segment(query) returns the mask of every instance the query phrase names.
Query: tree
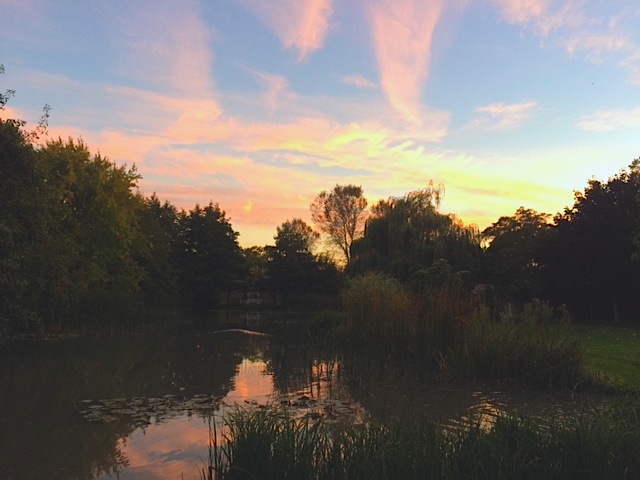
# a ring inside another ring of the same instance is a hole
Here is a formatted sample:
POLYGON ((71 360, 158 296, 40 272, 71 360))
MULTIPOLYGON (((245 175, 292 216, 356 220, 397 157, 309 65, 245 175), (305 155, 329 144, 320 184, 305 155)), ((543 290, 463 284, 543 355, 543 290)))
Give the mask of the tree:
POLYGON ((302 294, 322 294, 334 291, 337 285, 337 268, 324 257, 314 255, 311 249, 320 236, 305 222, 297 217, 292 220, 288 220, 278 227, 274 236, 275 246, 267 247, 269 277, 272 283, 285 297, 285 301, 292 302, 293 298, 302 294))
POLYGON ((180 281, 183 299, 197 308, 209 308, 217 305, 220 294, 233 288, 245 275, 246 264, 237 240, 238 233, 234 231, 226 214, 218 205, 211 202, 204 209, 197 205, 189 212, 181 211, 178 216, 179 233, 178 233, 180 281))
MULTIPOLYGON (((45 147, 38 151, 42 174, 45 179, 45 192, 49 214, 47 236, 48 253, 55 262, 57 285, 67 284, 65 290, 72 298, 72 311, 79 320, 88 311, 96 311, 92 319, 105 319, 112 323, 119 316, 126 316, 129 308, 135 303, 138 290, 146 272, 136 260, 136 249, 140 242, 139 212, 143 205, 142 199, 136 192, 137 182, 141 178, 134 166, 116 165, 99 154, 93 155, 82 141, 56 139, 48 141, 45 147)), ((57 300, 53 298, 47 301, 54 306, 57 300)), ((51 282, 51 277, 45 276, 44 281, 51 282)))
POLYGON ((300 218, 296 218, 287 221, 277 228, 277 235, 274 237, 277 250, 285 256, 291 256, 297 254, 311 254, 313 246, 319 238, 319 234, 316 232, 300 218))
POLYGON ((39 295, 37 277, 31 279, 32 275, 38 271, 39 266, 37 261, 43 252, 43 236, 46 231, 44 209, 48 206, 43 200, 42 190, 43 184, 35 158, 36 153, 17 122, 0 119, 0 249, 0 331, 32 328, 39 320, 39 315, 31 300, 39 295))
POLYGON ((310 206, 313 221, 320 230, 327 235, 333 244, 338 247, 344 258, 345 263, 348 267, 351 260, 351 247, 354 241, 361 237, 363 231, 366 212, 367 202, 363 195, 363 190, 361 186, 349 185, 344 186, 336 185, 330 192, 322 191, 314 200, 310 206))
POLYGON ((542 240, 544 235, 549 233, 552 228, 551 216, 545 213, 539 213, 534 210, 519 207, 513 216, 504 216, 483 231, 482 236, 483 240, 488 246, 484 253, 484 281, 495 286, 503 287, 508 294, 531 297, 537 295, 540 290, 540 271, 541 267, 540 250, 542 240))
POLYGON ((133 191, 139 178, 135 169, 115 165, 99 155, 92 155, 83 142, 53 140, 37 150, 31 144, 32 138, 22 130, 22 122, 0 121, 0 187, 3 193, 0 197, 0 261, 2 268, 3 311, 9 313, 13 329, 36 329, 42 326, 68 326, 71 321, 93 319, 108 306, 120 308, 129 305, 144 276, 144 271, 135 259, 135 249, 139 241, 138 214, 142 199, 133 191))
POLYGON ((260 246, 253 246, 248 248, 244 248, 242 252, 245 260, 247 275, 245 279, 245 286, 249 288, 256 288, 260 290, 269 290, 269 277, 268 266, 269 258, 267 248, 260 246))
POLYGON ((546 279, 570 303, 572 308, 594 316, 612 316, 615 321, 634 315, 640 305, 640 263, 637 258, 637 246, 635 242, 640 231, 640 160, 635 160, 628 170, 624 170, 604 182, 592 178, 583 192, 574 192, 574 205, 555 217, 556 226, 552 239, 546 247, 544 259, 546 279))
POLYGON ((149 198, 141 199, 142 206, 139 210, 137 222, 140 230, 139 238, 134 250, 137 263, 144 269, 145 275, 140 286, 141 293, 145 296, 145 302, 149 305, 165 310, 169 307, 176 307, 178 302, 178 271, 176 255, 178 232, 178 211, 168 200, 162 203, 154 192, 149 198))
POLYGON ((409 193, 403 197, 382 200, 372 208, 371 216, 367 221, 363 238, 354 243, 351 273, 357 274, 372 270, 382 271, 404 282, 410 282, 418 285, 424 277, 423 273, 437 261, 443 259, 448 263, 455 272, 468 271, 477 271, 480 257, 479 235, 475 226, 467 226, 454 216, 441 214, 436 210, 443 192, 442 186, 434 187, 432 182, 427 188, 409 193))

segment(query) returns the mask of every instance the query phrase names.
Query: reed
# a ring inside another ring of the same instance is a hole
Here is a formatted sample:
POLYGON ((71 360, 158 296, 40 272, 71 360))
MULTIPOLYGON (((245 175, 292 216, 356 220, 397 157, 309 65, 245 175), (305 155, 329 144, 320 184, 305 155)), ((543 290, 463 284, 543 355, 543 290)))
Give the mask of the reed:
POLYGON ((471 422, 452 428, 426 422, 406 424, 378 425, 330 424, 323 420, 295 421, 275 412, 263 411, 256 412, 238 411, 229 421, 230 429, 225 466, 216 469, 217 479, 298 479, 303 480, 346 479, 439 479, 444 480, 465 478, 484 479, 634 479, 640 477, 640 402, 625 405, 601 407, 597 409, 578 411, 563 417, 547 419, 535 419, 523 416, 499 416, 491 427, 471 422))
POLYGON ((309 418, 295 419, 278 413, 265 410, 250 412, 238 409, 228 420, 230 441, 224 450, 229 467, 224 472, 224 479, 236 480, 262 478, 260 479, 309 479, 316 478, 316 473, 320 467, 319 461, 323 458, 328 436, 324 434, 324 424, 309 418))
POLYGON ((416 316, 415 306, 410 297, 408 289, 396 279, 377 272, 372 272, 352 279, 343 293, 345 311, 343 328, 345 336, 353 338, 370 347, 383 347, 391 351, 408 341, 415 336, 416 316))
POLYGON ((448 370, 458 379, 473 380, 479 379, 518 383, 539 386, 559 386, 572 388, 586 378, 583 349, 577 340, 570 335, 567 326, 554 324, 529 317, 524 316, 516 318, 508 317, 496 322, 485 319, 477 319, 466 324, 461 341, 443 358, 442 367, 448 370))
POLYGON ((399 281, 378 273, 370 273, 352 280, 343 295, 345 310, 343 329, 344 336, 354 342, 364 346, 384 358, 390 355, 411 355, 413 359, 435 368, 457 380, 485 380, 543 386, 553 385, 572 388, 585 379, 584 356, 579 342, 569 333, 567 313, 563 310, 557 312, 547 303, 535 300, 524 306, 521 313, 505 312, 498 321, 491 319, 487 311, 458 289, 436 289, 420 295, 411 294, 399 281))

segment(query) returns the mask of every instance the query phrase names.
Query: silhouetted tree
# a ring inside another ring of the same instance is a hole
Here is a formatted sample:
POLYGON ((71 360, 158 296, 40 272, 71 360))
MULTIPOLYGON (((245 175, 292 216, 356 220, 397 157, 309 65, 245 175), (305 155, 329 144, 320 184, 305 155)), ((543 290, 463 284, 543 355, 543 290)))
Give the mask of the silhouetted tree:
POLYGON ((217 204, 210 203, 204 209, 197 205, 189 212, 181 211, 178 216, 179 234, 178 232, 180 280, 183 299, 197 308, 209 308, 217 305, 220 295, 237 286, 239 281, 246 276, 246 265, 237 241, 238 233, 234 231, 229 220, 217 204))
POLYGON ((336 185, 330 192, 322 191, 314 200, 310 206, 313 221, 320 231, 326 234, 332 243, 338 247, 344 258, 345 264, 349 265, 351 258, 351 244, 362 235, 366 213, 367 202, 363 194, 362 186, 348 185, 344 186, 336 185))
POLYGON ((350 272, 356 274, 372 270, 378 270, 391 275, 404 282, 419 283, 423 275, 416 273, 429 268, 437 261, 443 259, 457 272, 466 271, 477 272, 479 264, 481 251, 478 232, 475 227, 465 225, 454 216, 440 214, 437 209, 443 190, 430 184, 427 188, 409 193, 405 197, 382 200, 372 208, 370 217, 366 223, 364 237, 353 245, 353 257, 350 272))
POLYGON ((292 297, 307 294, 324 294, 337 291, 338 272, 334 264, 328 261, 327 257, 315 256, 312 252, 313 245, 319 239, 319 234, 302 220, 297 218, 285 222, 277 228, 277 232, 274 237, 275 246, 267 247, 269 277, 272 283, 285 297, 286 302, 291 303, 292 297))
POLYGON ((524 299, 533 297, 540 294, 541 284, 540 272, 541 266, 540 250, 544 235, 549 233, 553 227, 551 223, 551 215, 520 207, 511 217, 504 216, 483 231, 482 238, 488 245, 484 253, 484 264, 483 281, 501 289, 504 294, 519 296, 524 299))
POLYGON ((634 315, 640 305, 640 263, 637 259, 637 247, 634 242, 640 230, 640 160, 635 160, 628 170, 622 171, 605 182, 591 179, 583 192, 575 192, 574 205, 555 217, 556 228, 553 236, 545 247, 544 258, 546 281, 554 286, 554 290, 567 299, 575 310, 588 310, 592 317, 608 316, 609 311, 616 322, 634 315))
MULTIPOLYGON (((64 286, 64 290, 73 297, 71 301, 75 318, 84 323, 90 320, 84 317, 87 311, 96 310, 90 318, 94 321, 116 321, 115 316, 133 314, 128 309, 133 303, 146 272, 136 261, 136 249, 140 242, 139 211, 143 206, 142 199, 135 191, 140 176, 134 167, 118 166, 98 154, 93 156, 82 141, 56 139, 49 142, 37 152, 45 181, 48 204, 47 209, 51 218, 47 238, 48 252, 55 261, 55 285, 64 286)), ((49 304, 54 305, 63 299, 57 297, 46 300, 49 304)), ((48 282, 53 280, 50 274, 39 277, 48 282)))
POLYGON ((265 247, 257 246, 253 246, 248 248, 244 248, 242 253, 245 260, 247 275, 244 283, 247 288, 256 288, 262 290, 270 290, 269 274, 268 267, 269 258, 267 250, 265 247))

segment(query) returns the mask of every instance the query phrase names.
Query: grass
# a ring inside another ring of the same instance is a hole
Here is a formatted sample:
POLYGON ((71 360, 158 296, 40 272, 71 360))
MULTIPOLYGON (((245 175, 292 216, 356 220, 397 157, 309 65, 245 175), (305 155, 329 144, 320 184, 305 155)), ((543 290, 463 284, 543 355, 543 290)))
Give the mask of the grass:
POLYGON ((586 368, 600 376, 604 376, 614 387, 640 392, 640 329, 620 327, 586 326, 578 326, 573 329, 573 337, 584 347, 586 368))
POLYGON ((426 422, 406 424, 380 425, 329 424, 321 420, 293 420, 269 411, 238 411, 228 420, 229 432, 226 446, 221 447, 226 458, 207 477, 222 480, 264 479, 334 480, 379 479, 510 479, 634 479, 640 477, 640 403, 630 403, 624 406, 606 406, 593 410, 577 411, 570 415, 541 421, 526 417, 499 416, 490 430, 477 423, 466 424, 454 430, 426 422))

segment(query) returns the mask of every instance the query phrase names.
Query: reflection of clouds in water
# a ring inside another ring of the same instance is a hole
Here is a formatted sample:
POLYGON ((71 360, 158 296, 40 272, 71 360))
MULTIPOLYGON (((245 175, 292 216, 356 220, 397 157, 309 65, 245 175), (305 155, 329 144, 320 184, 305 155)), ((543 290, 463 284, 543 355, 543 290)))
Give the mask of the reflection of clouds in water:
POLYGON ((228 392, 225 398, 232 401, 238 401, 252 399, 256 401, 272 395, 274 388, 272 375, 266 373, 267 367, 266 362, 247 359, 243 359, 237 369, 234 381, 235 387, 228 392))
POLYGON ((129 467, 119 472, 119 479, 124 480, 133 479, 140 480, 160 480, 181 478, 188 479, 197 479, 208 455, 208 425, 205 419, 186 416, 180 416, 166 423, 150 425, 143 429, 138 429, 127 438, 120 440, 120 447, 129 461, 129 467))
MULTIPOLYGON (((169 395, 162 399, 145 399, 132 403, 129 398, 127 409, 118 402, 100 401, 104 409, 94 409, 87 405, 88 419, 96 421, 95 415, 104 415, 107 420, 119 411, 125 412, 135 407, 148 414, 150 406, 160 413, 165 406, 169 413, 148 417, 150 422, 160 421, 165 423, 145 424, 117 444, 130 465, 120 472, 120 479, 197 479, 208 458, 209 426, 208 418, 215 414, 218 444, 223 444, 223 418, 235 412, 238 407, 245 410, 264 408, 285 411, 294 418, 310 417, 335 422, 361 423, 373 418, 420 418, 443 422, 446 430, 453 432, 458 428, 475 425, 486 431, 491 430, 498 416, 513 413, 513 404, 527 408, 531 402, 550 403, 550 398, 533 400, 529 390, 504 392, 474 388, 454 388, 416 383, 416 377, 397 375, 370 378, 362 388, 355 388, 353 380, 357 378, 344 360, 326 360, 292 357, 283 357, 277 378, 269 369, 273 364, 254 352, 252 358, 245 358, 236 364, 234 377, 230 381, 231 388, 223 398, 200 393, 186 398, 169 395), (400 379, 410 382, 405 385, 400 379)), ((99 479, 104 480, 109 477, 102 475, 99 479)))
MULTIPOLYGON (((163 418, 162 423, 152 423, 137 429, 128 437, 117 442, 128 461, 128 467, 120 471, 119 478, 125 480, 129 479, 158 480, 181 478, 188 479, 199 479, 200 471, 208 458, 209 424, 205 411, 214 414, 218 436, 217 444, 224 443, 223 432, 226 428, 222 419, 237 408, 246 409, 260 408, 287 409, 290 415, 297 417, 309 415, 313 418, 324 417, 329 421, 344 418, 360 423, 369 417, 366 411, 356 402, 336 400, 346 394, 340 386, 339 362, 311 362, 308 374, 309 385, 300 391, 292 392, 279 396, 274 392, 273 374, 268 373, 266 361, 245 358, 237 367, 231 390, 218 403, 205 395, 197 395, 192 399, 173 403, 183 412, 163 418), (312 393, 313 399, 304 396, 312 393), (184 406, 190 406, 190 410, 184 410, 184 406)), ((108 418, 113 412, 109 408, 119 409, 122 405, 111 405, 104 400, 105 408, 96 412, 108 418)), ((110 478, 103 474, 99 479, 110 478)), ((149 402, 141 402, 144 407, 149 402)))
MULTIPOLYGON (((150 424, 135 430, 129 437, 119 440, 119 446, 128 460, 128 467, 120 471, 119 478, 123 480, 131 479, 158 480, 182 478, 187 479, 198 479, 202 468, 206 463, 208 456, 209 424, 207 419, 189 413, 165 419, 164 423, 150 424)), ((244 358, 237 368, 236 375, 232 383, 234 386, 222 400, 220 409, 216 415, 220 436, 222 432, 221 418, 233 409, 235 404, 246 405, 245 400, 264 402, 272 397, 273 391, 273 382, 272 375, 265 374, 266 362, 244 358)), ((105 475, 97 478, 111 478, 105 475)))

